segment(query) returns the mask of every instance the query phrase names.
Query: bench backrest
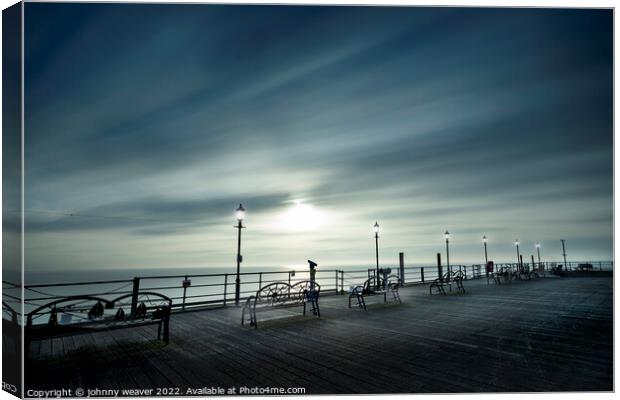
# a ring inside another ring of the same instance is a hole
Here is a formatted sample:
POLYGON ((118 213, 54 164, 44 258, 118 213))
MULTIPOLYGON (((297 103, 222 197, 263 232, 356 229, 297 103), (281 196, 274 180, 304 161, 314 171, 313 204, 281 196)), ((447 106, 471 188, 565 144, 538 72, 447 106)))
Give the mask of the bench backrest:
POLYGON ((461 270, 457 270, 455 271, 451 271, 453 272, 447 271, 448 272, 444 273, 443 280, 446 281, 449 279, 450 280, 460 280, 464 279, 464 274, 461 270))
POLYGON ((12 322, 11 323, 18 324, 17 313, 10 305, 3 301, 2 304, 3 320, 7 320, 12 322))
POLYGON ((378 281, 378 286, 377 283, 376 277, 372 276, 363 283, 363 293, 368 293, 382 287, 383 283, 383 281, 379 276, 378 281))
POLYGON ((385 287, 392 290, 397 288, 401 286, 401 280, 399 276, 395 275, 392 275, 388 276, 385 283, 385 287))
POLYGON ((36 320, 41 319, 41 323, 51 327, 59 325, 68 325, 109 320, 121 321, 133 318, 144 318, 148 316, 154 319, 168 319, 172 303, 171 299, 163 295, 152 292, 138 292, 137 301, 136 315, 131 316, 131 307, 133 294, 124 295, 112 300, 105 299, 100 297, 87 295, 69 296, 65 298, 55 300, 39 307, 27 314, 27 326, 32 326, 36 320))
POLYGON ((300 281, 291 285, 291 297, 296 298, 299 302, 308 301, 315 301, 318 297, 320 293, 320 286, 318 283, 311 281, 300 281))
MULTIPOLYGON (((138 292, 135 300, 137 306, 133 318, 145 318, 148 314, 154 319, 164 319, 168 318, 172 307, 172 300, 168 297, 155 292, 143 291, 145 292, 138 292)), ((119 297, 111 301, 112 307, 118 310, 123 310, 122 312, 118 311, 115 316, 115 320, 119 320, 131 318, 131 309, 134 298, 133 294, 128 294, 119 297)))
MULTIPOLYGON (((363 293, 369 293, 375 290, 391 289, 392 290, 400 286, 401 279, 396 275, 389 275, 385 280, 379 276, 378 283, 378 289, 375 282, 376 281, 374 276, 366 280, 362 286, 363 293)), ((359 287, 355 287, 353 291, 359 291, 359 287)))
POLYGON ((261 288, 256 292, 255 299, 255 304, 262 304, 274 306, 289 304, 301 304, 305 301, 312 300, 315 296, 317 299, 320 292, 320 286, 318 283, 309 281, 301 281, 290 285, 285 282, 275 282, 267 285, 261 288))

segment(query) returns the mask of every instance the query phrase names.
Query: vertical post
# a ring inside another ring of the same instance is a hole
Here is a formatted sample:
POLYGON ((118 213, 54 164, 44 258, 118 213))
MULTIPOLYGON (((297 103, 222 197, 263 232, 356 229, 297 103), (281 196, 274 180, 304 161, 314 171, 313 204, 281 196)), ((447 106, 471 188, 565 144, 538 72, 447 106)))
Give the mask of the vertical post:
POLYGON ((437 262, 439 278, 442 282, 443 280, 443 268, 441 262, 441 254, 439 253, 437 253, 437 262))
POLYGON ((237 226, 238 232, 237 260, 237 265, 235 285, 235 305, 239 307, 240 293, 240 265, 242 257, 240 252, 241 242, 241 237, 242 223, 240 219, 237 226))
POLYGON ((487 243, 485 239, 484 244, 485 260, 485 265, 488 264, 488 258, 487 247, 487 243))
MULTIPOLYGON (((449 239, 450 238, 446 237, 446 259, 448 272, 450 272, 450 268, 449 253, 449 239)), ((449 282, 449 278, 448 276, 448 280, 449 282)))
POLYGON ((563 253, 564 265, 565 270, 569 269, 568 268, 568 266, 566 260, 565 241, 564 239, 563 239, 561 239, 563 253))
MULTIPOLYGON (((262 272, 259 272, 259 285, 258 289, 260 289, 262 286, 262 272)), ((290 284, 290 271, 289 273, 289 286, 290 284)))
POLYGON ((337 295, 338 291, 338 270, 336 270, 335 273, 335 292, 337 295))
POLYGON ((228 274, 227 272, 224 276, 224 292, 223 297, 224 295, 223 304, 226 305, 227 301, 227 296, 228 278, 228 274))
MULTIPOLYGON (((288 271, 288 283, 287 292, 288 296, 290 296, 291 284, 292 271, 288 271)), ((261 286, 259 286, 259 288, 262 287, 262 272, 260 272, 259 275, 259 279, 261 286)), ((312 280, 311 278, 308 279, 312 280)), ((296 270, 295 273, 296 275, 296 270)), ((312 287, 314 287, 313 285, 312 287)))
POLYGON ((404 286, 405 283, 404 254, 405 253, 401 252, 399 254, 399 262, 400 270, 399 274, 400 276, 400 280, 401 286, 404 286))
POLYGON ((132 319, 135 318, 137 307, 138 297, 140 282, 140 278, 138 277, 134 277, 133 282, 132 298, 131 303, 131 310, 130 314, 132 319))
POLYGON ((185 282, 186 281, 188 280, 188 276, 187 275, 184 277, 183 290, 182 308, 183 312, 185 310, 186 294, 187 290, 187 286, 185 282))
POLYGON ((602 262, 599 262, 599 271, 602 271, 602 262))
POLYGON ((375 276, 376 290, 379 290, 379 265, 378 246, 378 232, 375 232, 376 252, 376 274, 375 276))
POLYGON ((343 294, 344 294, 344 271, 340 270, 340 293, 343 294))
POLYGON ((421 267, 421 281, 424 285, 425 280, 424 273, 424 267, 421 267))
POLYGON ((240 265, 242 261, 242 256, 240 251, 241 247, 241 232, 244 227, 242 224, 245 214, 245 210, 240 203, 239 206, 236 210, 236 217, 238 224, 234 227, 238 229, 237 261, 237 265, 235 285, 235 305, 239 307, 240 293, 240 265))

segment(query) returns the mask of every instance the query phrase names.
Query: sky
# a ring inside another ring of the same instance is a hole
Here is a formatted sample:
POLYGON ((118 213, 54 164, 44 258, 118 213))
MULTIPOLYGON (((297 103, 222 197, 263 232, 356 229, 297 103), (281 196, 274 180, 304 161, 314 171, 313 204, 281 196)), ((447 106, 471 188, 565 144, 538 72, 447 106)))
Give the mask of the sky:
POLYGON ((399 252, 404 252, 406 265, 434 264, 437 252, 445 256, 444 232, 449 229, 451 264, 484 263, 481 236, 488 236, 489 260, 512 262, 516 259, 515 238, 526 260, 534 253, 534 243, 540 241, 543 261, 561 259, 560 239, 564 239, 569 260, 612 260, 613 215, 612 10, 265 6, 25 3, 25 264, 30 271, 212 267, 235 267, 237 238, 235 210, 241 202, 247 211, 242 234, 243 267, 304 266, 308 257, 323 266, 375 265, 374 223, 378 221, 380 264, 397 266, 399 252))

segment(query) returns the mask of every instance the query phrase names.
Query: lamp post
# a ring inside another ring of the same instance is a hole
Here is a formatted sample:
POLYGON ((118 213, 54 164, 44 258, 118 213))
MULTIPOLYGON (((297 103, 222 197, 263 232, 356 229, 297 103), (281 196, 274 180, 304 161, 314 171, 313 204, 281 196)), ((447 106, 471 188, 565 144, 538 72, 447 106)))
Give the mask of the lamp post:
POLYGON ((447 270, 449 274, 450 272, 449 251, 449 243, 450 235, 449 231, 446 230, 444 234, 446 243, 446 260, 447 270))
POLYGON ((375 222, 373 229, 375 234, 375 238, 376 260, 376 269, 375 282, 375 286, 376 290, 379 290, 379 259, 378 250, 379 226, 378 222, 375 222))
POLYGON ((536 242, 535 246, 537 250, 538 262, 539 266, 541 264, 540 247, 540 242, 536 242))
POLYGON ((564 267, 565 271, 568 270, 568 266, 566 260, 565 242, 565 240, 563 239, 561 239, 562 247, 563 251, 564 267))
POLYGON ((238 231, 237 256, 237 267, 235 285, 235 305, 239 307, 240 295, 240 265, 242 261, 242 257, 240 252, 241 246, 241 229, 245 228, 242 224, 245 214, 245 210, 241 203, 236 210, 236 218, 238 223, 235 227, 238 231))
POLYGON ((485 265, 489 264, 488 263, 487 245, 487 242, 488 240, 485 234, 482 238, 483 243, 484 247, 485 259, 485 265))
POLYGON ((516 247, 517 255, 517 264, 520 265, 520 257, 519 244, 520 244, 518 239, 516 239, 514 243, 516 247))

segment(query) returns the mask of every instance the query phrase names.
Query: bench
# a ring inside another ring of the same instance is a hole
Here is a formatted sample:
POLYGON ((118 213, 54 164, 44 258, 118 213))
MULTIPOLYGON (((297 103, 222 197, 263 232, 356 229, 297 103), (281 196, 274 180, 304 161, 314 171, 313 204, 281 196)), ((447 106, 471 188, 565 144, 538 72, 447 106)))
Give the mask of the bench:
POLYGON ((21 328, 18 322, 18 314, 10 305, 3 301, 2 304, 2 322, 3 344, 3 351, 8 352, 17 356, 21 357, 21 353, 17 350, 21 347, 17 344, 21 336, 21 328))
POLYGON ((169 325, 172 300, 166 296, 153 292, 145 292, 120 296, 112 300, 86 295, 69 296, 41 306, 28 313, 25 331, 25 353, 27 354, 31 342, 37 340, 129 328, 151 325, 158 325, 157 340, 162 339, 167 345, 169 341, 169 325), (35 323, 42 320, 46 321, 41 323, 35 323))
POLYGON ((517 279, 522 280, 529 280, 531 279, 529 267, 530 266, 524 265, 520 266, 517 266, 517 279))
POLYGON ((589 263, 583 263, 577 265, 577 270, 582 271, 593 271, 593 265, 589 263))
POLYGON ((241 325, 245 325, 246 319, 246 315, 251 327, 257 328, 257 312, 269 310, 296 307, 303 307, 303 315, 306 315, 307 304, 310 303, 312 313, 320 318, 320 311, 318 302, 320 291, 320 284, 310 281, 300 281, 291 285, 285 282, 275 282, 267 285, 261 288, 252 296, 248 297, 242 310, 241 325))
POLYGON ((511 266, 504 266, 499 269, 495 278, 497 283, 501 283, 501 280, 503 277, 504 283, 511 283, 513 279, 514 280, 518 278, 518 271, 516 270, 511 266))
POLYGON ((401 285, 399 276, 394 275, 389 275, 385 279, 379 278, 379 284, 378 289, 375 285, 375 278, 372 277, 365 281, 362 285, 354 287, 352 290, 348 300, 349 308, 353 305, 351 301, 354 297, 357 301, 357 306, 367 311, 365 298, 379 295, 383 295, 384 303, 388 303, 388 294, 391 301, 395 302, 402 303, 399 293, 399 288, 401 285))
POLYGON ((466 293, 463 285, 464 277, 463 271, 459 271, 447 272, 441 277, 435 279, 431 284, 429 288, 429 294, 433 295, 433 289, 435 289, 436 293, 440 293, 447 296, 444 286, 448 286, 450 293, 452 290, 452 284, 456 284, 458 292, 466 293))
POLYGON ((552 274, 558 276, 562 277, 566 277, 569 275, 563 269, 563 265, 559 264, 561 265, 553 266, 552 265, 551 270, 552 274))
POLYGON ((528 265, 527 268, 529 279, 534 278, 538 278, 540 277, 539 272, 535 265, 534 264, 530 265, 532 266, 528 265))
POLYGON ((505 272, 503 267, 500 267, 495 271, 489 274, 492 277, 495 284, 499 284, 503 283, 501 281, 505 276, 505 272))

